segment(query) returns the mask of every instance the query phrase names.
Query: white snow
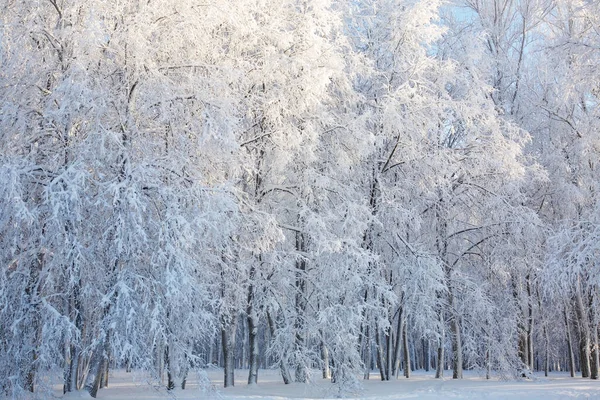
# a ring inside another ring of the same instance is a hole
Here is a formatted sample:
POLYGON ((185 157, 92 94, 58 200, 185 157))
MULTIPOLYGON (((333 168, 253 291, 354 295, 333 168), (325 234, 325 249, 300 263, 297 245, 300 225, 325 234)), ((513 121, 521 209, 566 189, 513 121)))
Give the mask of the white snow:
MULTIPOLYGON (((343 398, 373 400, 418 399, 428 400, 441 399, 478 399, 501 400, 523 399, 536 400, 588 399, 600 399, 600 381, 578 378, 570 378, 568 373, 552 372, 548 378, 538 374, 531 380, 519 380, 505 381, 497 379, 487 380, 475 373, 468 372, 464 380, 454 380, 447 378, 435 380, 432 373, 417 372, 409 379, 402 378, 382 383, 375 372, 368 381, 362 381, 363 390, 346 394, 343 398)), ((185 390, 177 389, 168 393, 163 387, 154 387, 140 374, 127 374, 123 370, 113 371, 111 375, 108 388, 101 389, 97 399, 117 400, 186 399, 233 400, 334 399, 339 397, 337 390, 328 380, 324 380, 315 372, 312 383, 306 385, 298 384, 283 385, 277 370, 259 370, 259 384, 254 386, 246 385, 247 370, 236 370, 235 387, 223 389, 222 384, 222 369, 206 370, 207 375, 192 377, 185 390), (199 379, 211 379, 203 385, 199 385, 199 379)), ((85 391, 61 396, 60 385, 56 385, 55 397, 67 399, 91 398, 85 391)))

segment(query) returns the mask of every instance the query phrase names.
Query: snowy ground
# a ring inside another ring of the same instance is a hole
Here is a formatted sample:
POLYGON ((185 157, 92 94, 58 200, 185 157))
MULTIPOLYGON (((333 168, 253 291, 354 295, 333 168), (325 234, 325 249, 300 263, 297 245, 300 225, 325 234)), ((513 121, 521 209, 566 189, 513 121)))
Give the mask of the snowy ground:
MULTIPOLYGON (((548 378, 537 376, 531 381, 512 381, 486 380, 474 374, 468 374, 467 378, 459 381, 450 379, 437 380, 429 373, 417 372, 409 379, 402 379, 385 382, 378 381, 375 373, 370 381, 363 381, 363 391, 348 394, 344 397, 351 399, 385 400, 402 399, 423 399, 427 400, 440 399, 481 399, 502 400, 521 399, 540 400, 585 399, 600 399, 600 381, 578 378, 570 378, 568 374, 554 373, 548 378)), ((99 392, 98 399, 117 400, 182 399, 231 400, 272 400, 295 399, 332 399, 337 397, 337 393, 329 382, 315 377, 315 381, 307 385, 296 384, 284 385, 281 381, 278 371, 259 371, 259 385, 250 388, 245 382, 247 371, 236 371, 236 387, 224 389, 222 385, 222 370, 209 370, 208 375, 195 377, 184 391, 176 390, 169 393, 161 387, 157 388, 153 387, 140 374, 127 374, 121 370, 113 372, 108 387, 99 392), (204 379, 205 385, 199 384, 204 379)), ((62 397, 57 384, 55 398, 74 399, 90 397, 85 393, 73 393, 62 397)))

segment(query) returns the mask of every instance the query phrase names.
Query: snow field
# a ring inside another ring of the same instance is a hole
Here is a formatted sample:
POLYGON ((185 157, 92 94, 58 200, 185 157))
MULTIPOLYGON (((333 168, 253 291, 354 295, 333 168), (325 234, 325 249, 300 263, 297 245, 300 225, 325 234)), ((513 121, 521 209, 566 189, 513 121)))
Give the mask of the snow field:
MULTIPOLYGON (((373 373, 370 380, 362 381, 363 390, 346 394, 343 398, 355 400, 384 400, 407 399, 431 400, 444 399, 474 399, 507 400, 525 399, 532 400, 593 399, 600 399, 600 381, 578 378, 572 378, 566 373, 553 373, 547 378, 537 375, 531 380, 502 381, 497 379, 488 380, 469 370, 464 380, 454 380, 447 378, 436 380, 431 373, 417 372, 409 379, 400 379, 382 383, 378 378, 377 373, 373 373)), ((283 385, 277 370, 259 370, 259 384, 254 386, 246 385, 247 370, 236 370, 235 386, 225 389, 222 385, 222 369, 207 370, 205 375, 190 377, 186 390, 177 389, 169 392, 163 387, 152 386, 142 373, 127 374, 122 370, 113 371, 107 388, 100 390, 97 399, 116 400, 192 399, 209 400, 275 400, 294 399, 298 400, 339 398, 337 390, 328 380, 321 379, 315 371, 312 383, 283 385)), ((86 392, 82 391, 62 396, 60 385, 56 385, 54 398, 70 399, 90 398, 86 392)))

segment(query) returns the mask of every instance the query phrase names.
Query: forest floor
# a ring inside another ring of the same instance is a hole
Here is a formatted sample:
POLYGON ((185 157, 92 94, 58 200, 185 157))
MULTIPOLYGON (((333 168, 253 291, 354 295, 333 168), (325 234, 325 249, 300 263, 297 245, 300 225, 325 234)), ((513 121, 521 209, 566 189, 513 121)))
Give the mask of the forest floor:
MULTIPOLYGON (((375 400, 418 399, 430 400, 437 399, 479 399, 502 400, 522 399, 537 400, 589 399, 600 399, 600 381, 578 378, 570 378, 568 373, 554 372, 547 378, 538 373, 530 380, 488 380, 476 373, 468 371, 464 380, 454 380, 447 378, 435 380, 432 373, 416 371, 410 379, 401 378, 382 383, 375 372, 368 381, 361 381, 363 388, 344 394, 342 398, 375 400)), ((222 385, 222 370, 214 369, 203 371, 189 381, 186 390, 178 389, 168 392, 162 387, 153 387, 143 375, 119 370, 111 372, 109 387, 99 390, 98 399, 117 400, 199 399, 206 400, 260 400, 309 399, 334 399, 339 397, 337 390, 328 380, 321 380, 315 371, 314 381, 307 385, 297 384, 284 385, 277 370, 259 370, 259 385, 247 386, 247 370, 236 370, 235 387, 224 389, 222 385)), ((59 385, 55 385, 54 398, 72 399, 91 398, 85 391, 62 396, 59 385)))

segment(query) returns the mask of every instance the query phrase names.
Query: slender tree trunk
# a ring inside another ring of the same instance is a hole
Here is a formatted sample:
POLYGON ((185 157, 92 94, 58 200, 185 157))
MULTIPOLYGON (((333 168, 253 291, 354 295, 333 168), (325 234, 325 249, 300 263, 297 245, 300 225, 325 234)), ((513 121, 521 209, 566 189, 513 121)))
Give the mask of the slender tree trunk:
POLYGON ((425 338, 422 339, 423 353, 423 367, 426 372, 429 372, 431 367, 430 360, 430 344, 429 339, 425 338))
MULTIPOLYGON (((307 269, 306 260, 302 258, 296 261, 296 276, 295 287, 296 291, 295 300, 295 306, 296 314, 294 324, 295 335, 294 338, 294 352, 297 356, 305 353, 305 315, 307 303, 306 270, 307 269)), ((296 359, 295 372, 295 378, 297 382, 306 383, 308 379, 308 374, 307 367, 302 359, 296 359)), ((300 232, 296 232, 296 250, 303 254, 306 250, 306 246, 304 234, 300 232)))
POLYGON ((385 333, 386 349, 386 380, 390 380, 392 375, 393 359, 393 336, 391 327, 393 323, 390 323, 389 327, 387 328, 385 333))
POLYGON ((445 333, 444 322, 445 324, 444 318, 444 314, 442 310, 440 310, 440 318, 441 330, 440 335, 437 352, 437 357, 436 372, 435 379, 439 379, 443 378, 444 370, 444 360, 445 356, 444 351, 445 333))
POLYGON ((105 368, 104 369, 102 385, 101 387, 104 388, 108 387, 109 377, 110 357, 111 359, 110 353, 108 353, 104 365, 105 368))
POLYGON ((182 376, 181 389, 185 391, 189 369, 190 365, 187 353, 184 356, 184 365, 182 373, 182 376))
POLYGON ((548 377, 550 365, 549 352, 550 343, 546 325, 544 324, 543 328, 543 332, 545 341, 545 357, 544 355, 545 360, 544 369, 545 377, 548 377))
MULTIPOLYGON (((454 298, 452 292, 452 290, 449 285, 449 307, 452 313, 452 317, 450 322, 450 326, 452 333, 452 341, 453 363, 453 379, 463 379, 463 367, 462 342, 460 324, 459 317, 453 309, 454 307, 454 298)), ((449 276, 449 271, 447 273, 449 276)))
POLYGON ((400 366, 401 343, 401 339, 403 330, 403 309, 404 308, 400 307, 398 313, 398 319, 396 333, 396 339, 394 349, 394 359, 392 375, 398 378, 400 366))
POLYGON ((575 377, 575 360, 572 343, 571 334, 571 329, 568 315, 567 311, 567 307, 565 305, 564 310, 564 315, 566 331, 566 335, 569 363, 569 368, 571 377, 575 377))
POLYGON ((589 305, 591 321, 590 322, 592 327, 590 330, 592 346, 591 353, 590 378, 595 380, 599 379, 600 360, 599 353, 599 344, 597 317, 596 311, 593 303, 593 299, 590 295, 590 300, 589 305))
MULTIPOLYGON (((286 354, 283 354, 278 363, 280 368, 281 374, 285 385, 289 384, 293 381, 290 373, 286 365, 286 354)), ((272 340, 275 336, 276 332, 275 329, 275 322, 271 314, 271 312, 267 311, 267 319, 272 340)))
POLYGON ((164 355, 164 343, 160 340, 156 345, 156 347, 157 345, 155 357, 156 355, 156 364, 157 374, 159 378, 160 385, 164 384, 164 360, 165 362, 164 355))
POLYGON ((591 373, 590 358, 590 336, 587 313, 584 308, 581 290, 581 284, 579 280, 576 282, 575 299, 575 310, 578 321, 579 333, 579 337, 580 362, 582 377, 585 378, 589 378, 591 373))
POLYGON ((64 346, 64 356, 65 364, 64 362, 63 381, 63 394, 65 394, 72 391, 72 371, 73 373, 72 367, 75 362, 72 356, 73 354, 72 348, 73 346, 67 341, 64 346))
POLYGON ((364 363, 365 367, 364 378, 366 380, 370 380, 370 376, 372 360, 371 347, 371 341, 370 332, 371 330, 369 324, 365 322, 364 330, 365 330, 364 340, 363 344, 364 348, 364 363))
POLYGON ((376 339, 377 353, 377 362, 379 367, 381 379, 383 381, 389 380, 387 378, 387 374, 385 370, 386 367, 384 351, 383 347, 384 343, 381 339, 381 332, 379 328, 379 325, 376 321, 375 328, 376 339))
POLYGON ((453 352, 453 379, 463 379, 463 372, 462 341, 461 336, 460 325, 458 319, 459 318, 456 314, 451 321, 451 327, 453 334, 453 346, 452 344, 453 352))
MULTIPOLYGON (((534 370, 534 362, 533 339, 533 328, 534 324, 533 313, 533 303, 532 294, 531 279, 529 273, 526 277, 526 285, 528 297, 528 313, 527 326, 526 339, 527 364, 529 368, 533 373, 534 370)), ((541 302, 540 297, 538 292, 538 302, 541 308, 541 302)))
MULTIPOLYGON (((92 398, 96 398, 98 391, 102 385, 103 377, 107 367, 109 350, 110 350, 110 344, 109 340, 110 336, 109 329, 105 329, 105 332, 101 341, 98 345, 92 357, 90 372, 88 375, 88 383, 86 384, 86 388, 92 398)), ((104 314, 108 314, 108 311, 104 314)))
POLYGON ((223 321, 221 331, 224 365, 224 387, 234 386, 235 353, 235 343, 237 323, 237 316, 228 316, 227 319, 223 321))
MULTIPOLYGON (((78 375, 80 358, 79 343, 75 344, 73 339, 69 339, 65 346, 65 360, 66 360, 63 389, 63 394, 74 390, 78 390, 78 375)), ((83 312, 79 296, 80 281, 74 287, 73 292, 68 301, 69 314, 74 322, 76 328, 79 333, 80 337, 84 336, 83 312)))
POLYGON ((173 371, 172 358, 170 346, 170 344, 166 344, 164 355, 165 359, 165 363, 167 372, 167 387, 166 385, 167 390, 171 390, 175 389, 175 384, 173 371))
POLYGON ((404 375, 406 378, 410 378, 411 370, 410 360, 409 345, 408 334, 407 323, 404 323, 402 338, 403 342, 404 365, 404 375))
MULTIPOLYGON (((258 342, 258 316, 254 307, 254 287, 251 283, 248 290, 247 309, 248 337, 249 341, 250 363, 249 368, 248 385, 257 384, 258 374, 259 351, 258 342)), ((254 281, 256 273, 255 267, 251 265, 250 272, 250 282, 254 281)))
POLYGON ((329 366, 330 362, 329 356, 329 352, 324 342, 321 339, 320 345, 321 359, 323 364, 322 365, 322 378, 325 379, 329 379, 331 378, 331 374, 329 366))
POLYGON ((84 386, 90 371, 90 365, 92 361, 92 357, 88 355, 84 355, 84 354, 80 352, 78 364, 78 368, 76 376, 76 383, 77 381, 76 388, 77 390, 81 390, 84 386))

